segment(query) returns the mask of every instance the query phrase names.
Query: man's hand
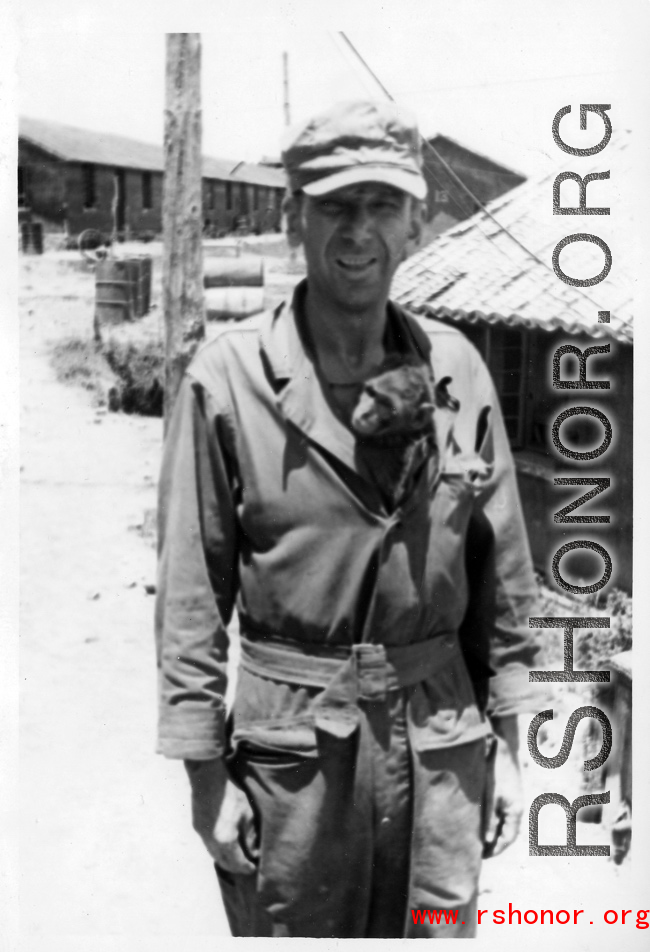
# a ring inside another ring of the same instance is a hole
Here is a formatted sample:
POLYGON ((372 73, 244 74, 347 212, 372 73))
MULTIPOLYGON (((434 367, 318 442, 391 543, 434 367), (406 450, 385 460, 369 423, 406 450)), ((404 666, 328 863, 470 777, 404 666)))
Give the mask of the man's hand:
POLYGON ((219 759, 205 761, 184 761, 191 785, 193 829, 198 833, 216 864, 220 867, 233 873, 251 874, 257 868, 242 850, 242 843, 247 844, 250 850, 254 839, 254 814, 245 793, 229 779, 223 761, 219 759))
POLYGON ((494 790, 492 810, 488 822, 484 852, 484 856, 488 857, 497 855, 507 848, 516 838, 519 832, 523 811, 523 797, 518 756, 518 727, 516 715, 492 719, 492 727, 496 737, 497 746, 494 767, 494 790))

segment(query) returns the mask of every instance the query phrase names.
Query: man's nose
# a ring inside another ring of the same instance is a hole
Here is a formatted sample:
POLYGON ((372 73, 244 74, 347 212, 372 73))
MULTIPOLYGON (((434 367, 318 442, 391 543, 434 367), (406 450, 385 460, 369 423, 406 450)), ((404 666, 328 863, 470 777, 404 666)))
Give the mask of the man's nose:
POLYGON ((362 205, 358 205, 350 208, 344 222, 343 231, 344 235, 352 240, 357 241, 362 240, 370 234, 372 227, 372 216, 368 208, 362 205))

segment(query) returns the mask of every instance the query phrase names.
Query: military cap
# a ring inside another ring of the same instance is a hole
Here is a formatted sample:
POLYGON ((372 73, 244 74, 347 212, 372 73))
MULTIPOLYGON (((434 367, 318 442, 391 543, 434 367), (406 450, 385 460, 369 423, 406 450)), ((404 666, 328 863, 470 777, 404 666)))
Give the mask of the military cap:
POLYGON ((353 101, 341 103, 289 130, 283 142, 282 159, 288 180, 289 189, 293 192, 302 191, 311 196, 319 196, 349 185, 365 182, 377 182, 387 184, 410 194, 420 200, 426 197, 427 187, 422 171, 421 141, 415 118, 409 111, 392 102, 353 101))

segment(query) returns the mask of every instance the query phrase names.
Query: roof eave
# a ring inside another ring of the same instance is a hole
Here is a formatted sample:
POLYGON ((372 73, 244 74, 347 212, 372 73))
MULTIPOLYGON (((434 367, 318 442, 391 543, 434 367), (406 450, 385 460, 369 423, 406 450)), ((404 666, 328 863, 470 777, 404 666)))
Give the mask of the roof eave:
POLYGON ((61 161, 66 161, 64 162, 72 161, 69 157, 48 146, 44 146, 41 142, 37 141, 29 136, 22 133, 18 135, 18 141, 24 141, 33 146, 61 161))
POLYGON ((586 327, 576 322, 563 321, 560 317, 549 319, 526 317, 513 313, 506 315, 496 312, 486 313, 479 309, 468 311, 461 308, 451 309, 443 305, 437 307, 429 303, 415 304, 404 301, 404 306, 414 313, 433 318, 449 320, 459 324, 465 322, 473 324, 481 323, 487 325, 501 324, 510 328, 517 327, 526 330, 539 329, 549 333, 560 330, 572 336, 585 336, 614 339, 621 343, 633 345, 633 329, 626 325, 616 327, 611 324, 596 324, 592 327, 586 327))

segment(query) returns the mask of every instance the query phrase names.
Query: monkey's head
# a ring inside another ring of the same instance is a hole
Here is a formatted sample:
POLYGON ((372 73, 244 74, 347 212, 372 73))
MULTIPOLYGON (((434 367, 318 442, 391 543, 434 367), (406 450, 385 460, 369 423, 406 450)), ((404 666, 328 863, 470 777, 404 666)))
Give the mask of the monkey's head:
POLYGON ((434 402, 432 380, 429 368, 422 364, 407 362, 402 358, 386 361, 381 372, 366 382, 352 416, 351 425, 356 434, 368 438, 374 438, 397 434, 419 434, 433 428, 433 412, 434 402))

